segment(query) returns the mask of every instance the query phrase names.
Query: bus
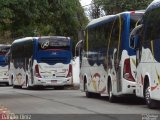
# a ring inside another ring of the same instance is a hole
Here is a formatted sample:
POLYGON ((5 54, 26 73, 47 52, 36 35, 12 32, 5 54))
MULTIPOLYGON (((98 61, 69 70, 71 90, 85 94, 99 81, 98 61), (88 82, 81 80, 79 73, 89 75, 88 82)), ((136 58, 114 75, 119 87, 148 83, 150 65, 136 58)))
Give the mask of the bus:
POLYGON ((6 58, 6 54, 7 54, 10 48, 10 45, 4 44, 0 44, 0 83, 2 83, 8 85, 9 85, 8 70, 8 63, 6 58))
POLYGON ((90 22, 86 28, 85 33, 85 40, 81 52, 82 58, 81 62, 80 83, 80 90, 85 92, 87 97, 99 96, 102 94, 109 96, 109 102, 115 102, 117 97, 123 95, 129 95, 135 93, 135 74, 136 66, 135 64, 136 54, 135 50, 131 49, 129 45, 129 38, 130 32, 137 24, 139 20, 143 15, 144 11, 131 11, 129 12, 124 12, 114 15, 110 15, 99 18, 94 20, 90 22))
POLYGON ((157 106, 158 101, 160 101, 160 34, 159 36, 160 29, 160 25, 159 27, 160 21, 160 16, 159 18, 160 10, 160 0, 155 0, 149 5, 145 12, 143 17, 141 21, 142 21, 140 25, 135 28, 131 33, 130 40, 130 44, 131 48, 135 49, 137 54, 136 57, 136 65, 137 69, 136 74, 136 94, 137 96, 145 99, 146 103, 149 108, 156 108, 157 106))
POLYGON ((52 86, 56 88, 61 87, 67 85, 72 85, 72 66, 71 62, 72 58, 72 42, 70 38, 69 37, 57 36, 45 36, 41 37, 29 37, 18 39, 13 42, 11 46, 11 53, 9 73, 10 73, 10 79, 13 84, 13 87, 19 87, 28 88, 36 86, 52 86))

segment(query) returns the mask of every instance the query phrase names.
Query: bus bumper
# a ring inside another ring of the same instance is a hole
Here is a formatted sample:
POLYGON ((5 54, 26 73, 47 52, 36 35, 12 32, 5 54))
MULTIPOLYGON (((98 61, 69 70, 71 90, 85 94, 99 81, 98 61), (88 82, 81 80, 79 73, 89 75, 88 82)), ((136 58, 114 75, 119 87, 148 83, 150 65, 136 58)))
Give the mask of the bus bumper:
POLYGON ((9 79, 7 78, 0 78, 0 83, 9 83, 9 79))
POLYGON ((136 82, 129 81, 125 79, 123 79, 123 81, 122 85, 123 83, 122 87, 123 85, 122 89, 122 93, 125 94, 135 94, 136 86, 136 82))
POLYGON ((34 86, 35 85, 39 85, 46 86, 61 86, 72 85, 72 78, 64 78, 52 79, 48 79, 38 78, 35 82, 34 86))

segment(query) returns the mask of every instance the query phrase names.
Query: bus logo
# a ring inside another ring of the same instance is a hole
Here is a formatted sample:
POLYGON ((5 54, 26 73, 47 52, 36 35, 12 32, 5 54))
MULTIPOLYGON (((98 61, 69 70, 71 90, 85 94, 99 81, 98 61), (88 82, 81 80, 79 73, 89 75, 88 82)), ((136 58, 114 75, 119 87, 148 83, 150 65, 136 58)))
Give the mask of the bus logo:
POLYGON ((44 42, 41 44, 41 48, 44 49, 46 49, 49 45, 49 41, 45 41, 47 42, 44 42))
POLYGON ((52 52, 52 55, 56 55, 57 53, 56 52, 52 52))

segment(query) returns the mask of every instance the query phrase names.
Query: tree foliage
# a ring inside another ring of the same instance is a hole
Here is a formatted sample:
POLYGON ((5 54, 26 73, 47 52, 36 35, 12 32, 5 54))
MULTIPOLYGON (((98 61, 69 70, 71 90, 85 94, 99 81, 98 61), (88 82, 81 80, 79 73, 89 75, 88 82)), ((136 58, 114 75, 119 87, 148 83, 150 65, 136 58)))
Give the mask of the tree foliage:
POLYGON ((102 15, 100 14, 104 14, 102 12, 104 11, 106 15, 113 14, 114 14, 125 11, 140 10, 146 9, 146 7, 154 0, 92 0, 92 4, 90 8, 92 9, 92 12, 89 14, 92 16, 97 16, 92 18, 96 18, 100 16, 102 15), (96 10, 99 10, 97 13, 96 10))
POLYGON ((101 1, 97 0, 92 0, 92 2, 90 3, 92 3, 89 10, 90 14, 89 12, 91 19, 93 19, 98 18, 104 15, 102 11, 102 5, 101 1))
POLYGON ((16 38, 24 37, 29 36, 34 36, 53 35, 59 35, 70 36, 76 39, 78 31, 79 30, 81 30, 85 26, 88 21, 84 13, 84 11, 80 4, 79 0, 1 0, 0 5, 0 35, 4 37, 0 37, 1 43, 6 41, 8 40, 5 40, 10 38, 12 40, 16 38), (10 37, 5 37, 8 36, 10 37))
POLYGON ((104 0, 101 2, 106 13, 107 14, 113 14, 125 11, 140 10, 146 9, 146 7, 154 0, 104 0))

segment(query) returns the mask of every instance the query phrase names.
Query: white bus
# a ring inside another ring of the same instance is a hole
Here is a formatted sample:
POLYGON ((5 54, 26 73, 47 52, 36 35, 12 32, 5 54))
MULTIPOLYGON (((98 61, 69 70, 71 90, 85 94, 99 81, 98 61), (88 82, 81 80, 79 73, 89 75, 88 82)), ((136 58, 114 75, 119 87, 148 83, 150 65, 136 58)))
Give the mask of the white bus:
POLYGON ((136 95, 139 97, 145 98, 147 104, 149 108, 153 108, 157 107, 157 101, 160 101, 160 33, 160 16, 159 18, 160 10, 160 0, 155 0, 147 8, 142 20, 142 24, 138 26, 132 31, 130 40, 130 44, 131 48, 134 48, 137 52, 137 59, 136 63, 137 67, 136 86, 136 95))
POLYGON ((10 45, 4 44, 0 44, 0 83, 2 83, 8 85, 9 85, 8 70, 8 63, 6 59, 6 55, 8 52, 10 48, 10 45))
POLYGON ((143 14, 143 11, 133 11, 129 12, 125 12, 118 14, 114 15, 110 15, 100 18, 94 20, 90 22, 86 28, 86 38, 84 42, 82 53, 81 67, 80 78, 80 89, 86 92, 87 97, 99 96, 101 94, 109 95, 109 101, 114 102, 117 96, 126 95, 135 93, 135 76, 134 72, 136 68, 135 62, 136 54, 135 50, 131 49, 129 46, 129 38, 130 32, 135 26, 143 14))
POLYGON ((34 37, 28 37, 16 40, 12 43, 11 48, 10 69, 9 67, 10 79, 12 82, 14 87, 18 86, 27 88, 35 86, 53 86, 56 88, 67 85, 72 85, 72 67, 71 63, 72 55, 72 43, 70 38, 68 37, 54 36, 48 36, 44 37, 38 37, 32 38, 34 37))

